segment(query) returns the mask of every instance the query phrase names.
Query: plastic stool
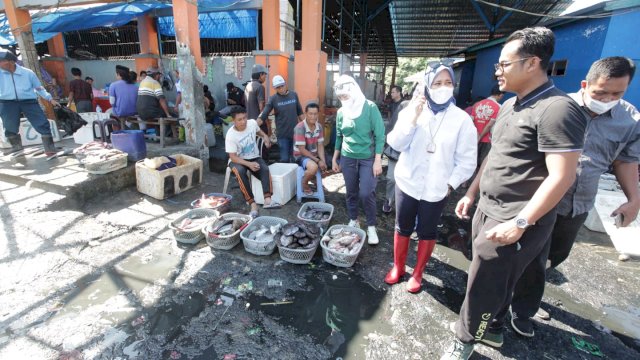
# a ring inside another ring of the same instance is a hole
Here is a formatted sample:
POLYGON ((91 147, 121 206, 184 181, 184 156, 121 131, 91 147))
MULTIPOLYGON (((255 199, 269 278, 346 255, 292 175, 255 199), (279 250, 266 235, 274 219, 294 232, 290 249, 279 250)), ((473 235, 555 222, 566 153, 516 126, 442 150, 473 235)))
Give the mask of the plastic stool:
POLYGON ((102 119, 98 120, 98 119, 94 120, 93 125, 93 132, 94 138, 100 138, 104 142, 111 142, 111 133, 114 129, 114 125, 119 131, 120 127, 120 124, 118 120, 111 118, 106 119, 102 119), (98 125, 99 135, 96 131, 96 125, 98 125), (107 127, 111 125, 111 130, 107 127))
POLYGON ((312 195, 308 195, 304 194, 302 186, 302 181, 305 171, 302 166, 298 166, 297 173, 296 199, 297 203, 301 203, 302 198, 314 198, 321 202, 325 202, 325 198, 322 183, 322 174, 319 169, 316 173, 316 177, 317 189, 312 195))

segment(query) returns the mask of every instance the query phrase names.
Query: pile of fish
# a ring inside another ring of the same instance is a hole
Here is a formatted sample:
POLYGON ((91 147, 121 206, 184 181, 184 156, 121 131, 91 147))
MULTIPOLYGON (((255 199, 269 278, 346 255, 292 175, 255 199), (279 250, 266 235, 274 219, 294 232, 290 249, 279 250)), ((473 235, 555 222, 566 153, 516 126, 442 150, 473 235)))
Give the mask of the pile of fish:
POLYGON ((120 156, 124 153, 122 151, 112 148, 111 144, 95 141, 83 145, 73 150, 74 155, 85 164, 89 164, 101 162, 120 156))
POLYGON ((318 208, 314 208, 313 206, 309 206, 311 207, 306 208, 304 212, 300 215, 301 218, 305 220, 309 220, 320 221, 329 220, 331 216, 331 211, 329 210, 318 208))
POLYGON ((333 251, 349 255, 353 255, 358 252, 364 239, 357 233, 346 228, 334 228, 326 233, 322 240, 324 246, 333 251))
POLYGON ((231 200, 227 197, 223 196, 211 195, 208 196, 202 193, 202 197, 196 200, 193 204, 193 208, 217 208, 226 204, 231 200))
POLYGON ((280 246, 292 249, 310 249, 316 247, 321 236, 322 231, 316 224, 306 224, 300 221, 287 223, 283 226, 279 234, 276 235, 276 239, 280 246))
POLYGON ((243 219, 229 219, 221 218, 206 227, 206 231, 208 232, 209 236, 215 237, 222 236, 227 236, 231 235, 244 226, 249 220, 243 219))
POLYGON ((175 225, 176 229, 183 232, 191 232, 199 230, 209 221, 211 220, 211 216, 194 215, 194 216, 183 219, 179 224, 175 225))
POLYGON ((274 241, 276 235, 281 231, 282 225, 278 224, 279 225, 274 225, 270 226, 262 225, 248 234, 248 239, 254 240, 258 242, 262 242, 266 243, 274 241))

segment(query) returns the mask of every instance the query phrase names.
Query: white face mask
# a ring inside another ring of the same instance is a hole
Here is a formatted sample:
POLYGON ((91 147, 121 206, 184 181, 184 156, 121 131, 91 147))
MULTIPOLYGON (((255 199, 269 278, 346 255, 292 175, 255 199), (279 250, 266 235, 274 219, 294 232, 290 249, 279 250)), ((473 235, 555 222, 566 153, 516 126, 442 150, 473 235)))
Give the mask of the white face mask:
POLYGON ((616 100, 608 102, 604 102, 591 98, 589 94, 585 91, 583 91, 583 96, 584 104, 593 112, 599 115, 605 113, 610 110, 618 104, 620 100, 616 100))
POLYGON ((453 91, 454 91, 453 87, 446 86, 442 86, 436 89, 429 89, 429 94, 431 99, 437 104, 443 104, 450 100, 453 95, 453 91))

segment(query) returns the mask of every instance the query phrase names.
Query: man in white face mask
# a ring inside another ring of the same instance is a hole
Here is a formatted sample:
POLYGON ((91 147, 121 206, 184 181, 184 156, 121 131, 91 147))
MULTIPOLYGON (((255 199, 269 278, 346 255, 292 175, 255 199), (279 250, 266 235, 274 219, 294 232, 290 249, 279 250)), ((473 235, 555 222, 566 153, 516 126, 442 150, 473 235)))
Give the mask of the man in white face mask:
MULTIPOLYGON (((608 57, 597 61, 592 65, 585 80, 581 82, 581 89, 577 93, 569 94, 590 116, 583 153, 580 158, 575 182, 558 204, 556 222, 553 229, 548 257, 551 267, 556 267, 567 258, 580 228, 586 220, 589 211, 593 208, 600 176, 611 167, 627 199, 625 203, 620 205, 610 216, 617 218, 616 224, 623 227, 628 226, 636 219, 640 206, 640 194, 638 190, 638 162, 640 158, 640 114, 634 106, 622 99, 634 75, 635 65, 630 59, 623 57, 608 57)), ((539 307, 544 291, 546 258, 539 258, 530 264, 517 284, 513 297, 512 308, 518 319, 520 328, 532 328, 530 317, 535 316, 545 320, 549 319, 549 314, 539 307)))

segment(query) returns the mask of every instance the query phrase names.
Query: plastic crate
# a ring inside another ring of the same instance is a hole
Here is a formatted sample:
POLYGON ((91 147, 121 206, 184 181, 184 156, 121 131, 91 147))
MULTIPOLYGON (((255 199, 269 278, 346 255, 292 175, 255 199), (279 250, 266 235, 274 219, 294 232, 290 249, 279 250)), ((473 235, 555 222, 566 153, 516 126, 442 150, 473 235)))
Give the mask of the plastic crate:
MULTIPOLYGON (((272 188, 273 189, 272 200, 277 202, 283 205, 296 196, 296 173, 298 166, 297 164, 281 163, 275 163, 269 166, 269 171, 271 176, 272 188)), ((264 204, 264 197, 260 180, 258 178, 251 176, 251 185, 254 196, 254 201, 259 204, 264 204)))
POLYGON ((123 168, 127 167, 127 160, 128 156, 127 153, 122 153, 115 156, 110 159, 103 161, 99 162, 87 163, 83 163, 86 171, 92 174, 104 174, 123 168))
POLYGON ((189 217, 210 217, 213 221, 213 219, 217 219, 220 215, 218 211, 209 209, 192 209, 185 214, 170 223, 168 226, 173 232, 176 241, 187 244, 196 244, 205 237, 204 233, 202 232, 202 228, 198 228, 192 231, 183 231, 178 229, 177 227, 180 222, 189 217))
POLYGON ((320 242, 322 248, 323 260, 326 262, 339 267, 351 267, 355 262, 366 240, 366 234, 363 230, 345 225, 334 225, 328 229, 325 233, 325 235, 320 242), (339 229, 341 228, 345 228, 350 231, 355 232, 361 237, 361 241, 357 250, 354 254, 346 254, 332 250, 326 247, 323 243, 323 241, 333 229, 339 229))
POLYGON ((143 163, 143 160, 137 162, 135 166, 136 170, 136 182, 137 190, 142 193, 157 199, 161 200, 183 192, 202 182, 202 174, 203 165, 202 160, 181 154, 169 155, 177 160, 178 166, 160 171, 146 167, 143 163))
POLYGON ((328 203, 307 202, 303 204, 299 210, 297 216, 299 220, 307 224, 314 225, 318 225, 323 228, 327 228, 330 222, 333 215, 334 210, 334 206, 328 203), (325 220, 316 220, 306 219, 301 216, 307 209, 318 209, 324 211, 330 211, 329 219, 325 220))
POLYGON ((216 221, 221 219, 226 220, 232 220, 239 219, 246 220, 248 224, 246 224, 232 234, 224 236, 215 236, 209 233, 207 229, 213 222, 208 223, 202 230, 203 233, 206 237, 206 241, 209 246, 215 249, 230 250, 234 247, 241 241, 240 236, 241 231, 249 225, 252 221, 252 217, 248 215, 236 213, 228 213, 220 216, 216 221))
MULTIPOLYGON (((214 207, 210 208, 219 211, 221 214, 226 212, 230 209, 233 196, 231 195, 220 193, 209 193, 204 196, 210 197, 209 196, 225 197, 229 200, 225 203, 221 205, 214 207)), ((208 208, 210 207, 201 207, 197 206, 200 199, 200 198, 191 202, 191 204, 190 204, 192 208, 208 208)))
POLYGON ((261 216, 256 219, 239 234, 241 238, 246 251, 255 255, 268 255, 272 254, 276 246, 276 240, 268 242, 259 242, 248 238, 249 234, 263 225, 268 226, 279 225, 285 225, 288 221, 282 218, 266 216, 261 216))

